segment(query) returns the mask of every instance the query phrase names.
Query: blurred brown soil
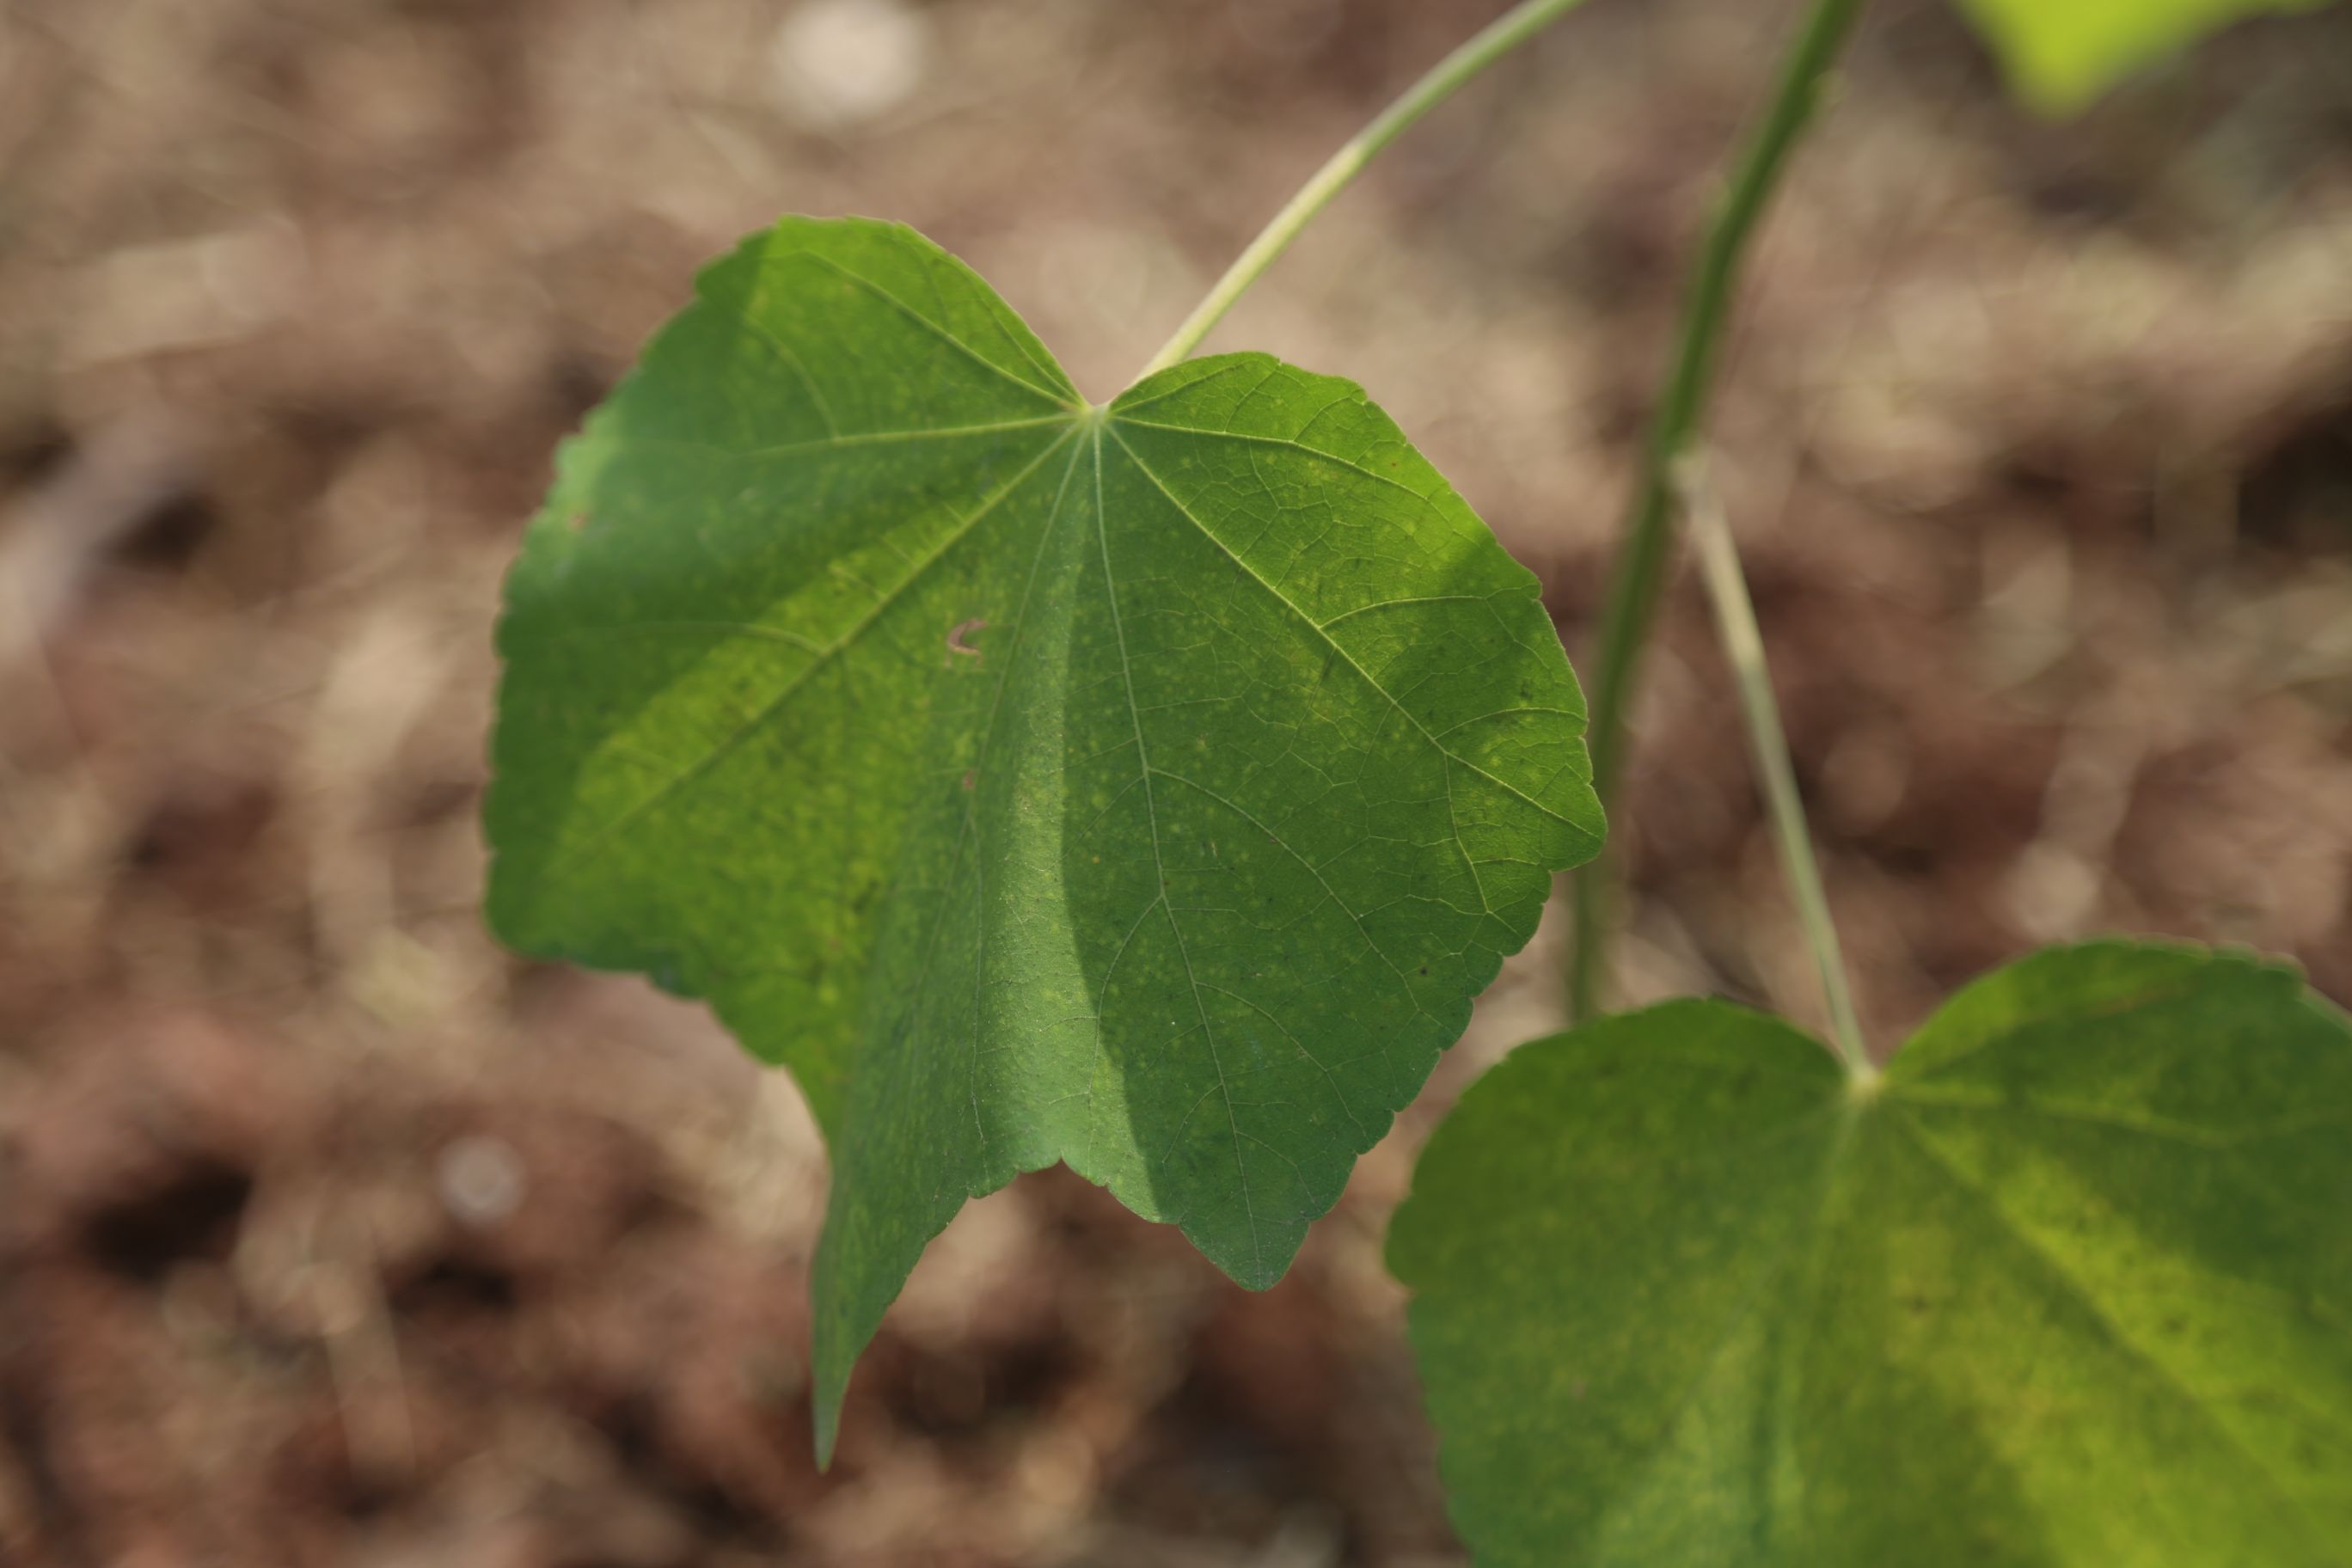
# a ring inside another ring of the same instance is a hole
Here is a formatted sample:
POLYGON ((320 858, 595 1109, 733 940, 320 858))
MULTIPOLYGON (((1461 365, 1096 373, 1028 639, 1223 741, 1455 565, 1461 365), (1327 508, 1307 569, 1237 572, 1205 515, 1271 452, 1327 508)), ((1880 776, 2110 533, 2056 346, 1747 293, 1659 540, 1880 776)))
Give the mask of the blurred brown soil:
MULTIPOLYGON (((822 1205, 824 1153, 788 1082, 756 1071, 703 1015, 631 981, 522 965, 480 931, 478 806, 498 582, 560 437, 685 292, 695 263, 781 210, 873 212, 914 221, 991 277, 1097 396, 1115 388, 1306 170, 1499 0, 0 0, 0 1563, 656 1568, 675 1564, 1433 1564, 1455 1562, 1379 1242, 1421 1136, 1477 1068, 1558 1018, 1549 926, 1276 1290, 1246 1297, 1181 1245, 1059 1172, 973 1205, 928 1257, 855 1386, 839 1465, 813 1471, 804 1388, 804 1269, 822 1205)), ((2119 929, 2247 942, 2298 955, 2324 991, 2352 993, 2352 10, 2242 31, 2065 128, 2018 115, 1939 3, 1887 0, 1763 244, 1717 418, 1717 474, 1742 537, 1870 1030, 1885 1049, 1956 983, 2039 942, 2119 929)), ((1571 649, 1582 648, 1695 225, 1790 6, 1717 0, 1601 0, 1416 132, 1283 262, 1218 336, 1364 381, 1544 580, 1571 649)), ((1622 995, 1719 991, 1816 1016, 1702 606, 1687 582, 1672 591, 1616 836, 1635 877, 1622 995)))

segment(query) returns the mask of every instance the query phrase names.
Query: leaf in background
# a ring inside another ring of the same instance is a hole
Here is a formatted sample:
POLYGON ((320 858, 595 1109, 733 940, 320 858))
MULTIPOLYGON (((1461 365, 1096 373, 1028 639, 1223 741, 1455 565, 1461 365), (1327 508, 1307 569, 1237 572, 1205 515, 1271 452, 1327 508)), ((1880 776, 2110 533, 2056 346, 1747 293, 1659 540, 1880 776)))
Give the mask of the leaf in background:
POLYGON ((2315 10, 2327 0, 1959 0, 1961 8, 1999 53, 2019 94, 2038 108, 2055 114, 2078 110, 2125 77, 2237 21, 2260 16, 2315 10))
POLYGON ((1717 1002, 1676 1002, 1526 1046, 1471 1088, 1432 1141, 1391 1232, 1391 1266, 1415 1294, 1410 1316, 1455 1521, 1481 1564, 2081 1565, 2084 1568, 2340 1563, 2352 1539, 2352 1026, 2285 969, 2191 949, 2105 943, 2042 953, 1967 987, 1911 1041, 1874 1090, 1858 1090, 1821 1044, 1778 1020, 1717 1002))
POLYGON ((971 271, 905 227, 790 218, 706 271, 689 307, 559 458, 559 477, 509 582, 489 832, 491 923, 520 950, 654 977, 711 1004, 746 1046, 795 1071, 832 1142, 835 1174, 814 1281, 817 1423, 827 1452, 848 1371, 924 1246, 968 1198, 1060 1159, 1147 1217, 1171 1221, 1243 1284, 1266 1286, 1466 1021, 1470 1000, 1533 932, 1553 871, 1590 858, 1602 830, 1582 741, 1583 706, 1535 582, 1356 386, 1245 354, 1181 363, 1091 409, 1016 316, 971 271))

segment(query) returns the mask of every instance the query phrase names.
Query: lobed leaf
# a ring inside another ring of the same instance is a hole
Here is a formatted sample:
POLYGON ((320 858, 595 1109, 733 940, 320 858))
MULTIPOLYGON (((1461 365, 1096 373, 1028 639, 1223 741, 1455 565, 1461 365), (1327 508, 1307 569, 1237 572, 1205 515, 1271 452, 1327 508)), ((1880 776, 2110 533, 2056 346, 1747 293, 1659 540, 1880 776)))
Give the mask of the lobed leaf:
POLYGON ((2336 1563, 2352 1541, 2352 1024, 2282 967, 2187 948, 2105 943, 2042 953, 1966 988, 1913 1039, 1877 1085, 1860 1090, 1819 1043, 1783 1022, 1717 1002, 1676 1002, 1527 1046, 1472 1087, 1431 1142, 1390 1239, 1391 1268, 1416 1292, 1410 1314, 1456 1522, 1481 1564, 2154 1565, 2336 1563))
POLYGON ((2078 110, 2124 78, 2237 21, 2259 16, 2315 10, 2328 0, 1959 0, 1961 9, 1999 53, 2020 96, 2048 112, 2078 110))
POLYGON ((520 950, 653 977, 712 1006, 748 1047, 795 1072, 832 1143, 835 1173, 814 1280, 815 1415, 828 1454, 847 1373, 923 1247, 966 1200, 1058 1159, 1187 1237, 1240 1282, 1266 1286, 1466 1021, 1470 1000, 1533 932, 1553 871, 1590 858, 1602 832, 1582 739, 1583 705, 1532 578, 1356 386, 1247 353, 1179 364, 1095 408, 982 279, 908 228, 792 218, 712 267, 630 377, 571 443, 508 584, 491 797, 489 920, 520 950))

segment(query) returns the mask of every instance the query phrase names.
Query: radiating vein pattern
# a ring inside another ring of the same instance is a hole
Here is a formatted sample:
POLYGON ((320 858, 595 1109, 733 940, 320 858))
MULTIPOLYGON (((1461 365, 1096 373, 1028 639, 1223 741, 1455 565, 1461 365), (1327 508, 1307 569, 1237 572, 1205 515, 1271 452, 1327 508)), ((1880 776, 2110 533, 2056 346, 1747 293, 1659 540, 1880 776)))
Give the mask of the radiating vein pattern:
POLYGON ((1391 1239, 1391 1264, 1417 1294, 1412 1319, 1456 1519, 1482 1564, 1712 1563, 1780 1564, 2317 1565, 2338 1561, 2352 1534, 2352 1024, 2280 968, 2185 948, 2107 943, 2043 953, 1965 989, 1900 1053, 1875 1096, 1855 1096, 1825 1048, 1782 1022, 1715 1003, 1677 1003, 1528 1047, 1473 1089, 1428 1149, 1391 1239))
POLYGON ((815 1281, 819 1423, 827 1432, 849 1366, 925 1244, 968 1197, 1061 1159, 1147 1216, 1171 1221, 1244 1284, 1268 1284, 1466 1020, 1469 1001, 1532 931, 1552 872, 1590 857, 1601 827, 1582 747, 1583 706, 1529 575, 1356 387, 1245 354, 1176 366, 1104 409, 1088 408, 1022 322, 971 272, 906 229, 790 219, 704 274, 698 295, 559 458, 559 476, 509 584, 491 830, 493 922, 524 950, 639 972, 711 1003, 749 1047, 793 1068, 832 1140, 835 1174, 815 1281))

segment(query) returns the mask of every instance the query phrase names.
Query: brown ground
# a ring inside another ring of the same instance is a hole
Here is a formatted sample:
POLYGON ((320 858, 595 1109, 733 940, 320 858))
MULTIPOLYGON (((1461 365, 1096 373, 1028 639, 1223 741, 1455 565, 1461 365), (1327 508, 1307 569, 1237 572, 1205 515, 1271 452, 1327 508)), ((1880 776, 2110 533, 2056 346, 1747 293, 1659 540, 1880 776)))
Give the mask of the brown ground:
MULTIPOLYGON (((966 0, 917 8, 929 53, 920 89, 862 119, 814 112, 852 68, 796 89, 776 66, 782 0, 0 0, 0 1563, 33 1565, 657 1568, 671 1564, 1432 1564, 1454 1562, 1378 1241, 1420 1136, 1475 1067, 1555 1018, 1549 929, 1276 1291, 1252 1299, 1074 1179, 1038 1178, 971 1209, 927 1259, 854 1392, 841 1464, 817 1478, 804 1436, 803 1268, 821 1205, 823 1154, 788 1084, 759 1076, 700 1014, 632 983, 519 964, 480 933, 477 826, 496 585, 559 437, 683 293, 693 264, 782 208, 903 216, 974 261, 1100 396, 1143 359, 1225 258, 1324 152, 1498 0, 966 0)), ((2248 30, 2063 130, 2011 112, 1940 5, 1888 0, 1763 249, 1718 421, 1717 475, 1743 535, 1870 1026, 1887 1044, 1955 982, 2040 940, 2115 928, 2241 940, 2300 955, 2324 990, 2352 996, 2352 13, 2248 30)), ((1739 0, 1602 0, 1416 132, 1280 267, 1219 336, 1364 380, 1547 583, 1571 648, 1581 648, 1696 214, 1790 7, 1739 0)), ((1639 879, 1620 989, 1633 998, 1713 988, 1815 1015, 1701 605, 1686 583, 1673 598, 1620 832, 1639 879)))

